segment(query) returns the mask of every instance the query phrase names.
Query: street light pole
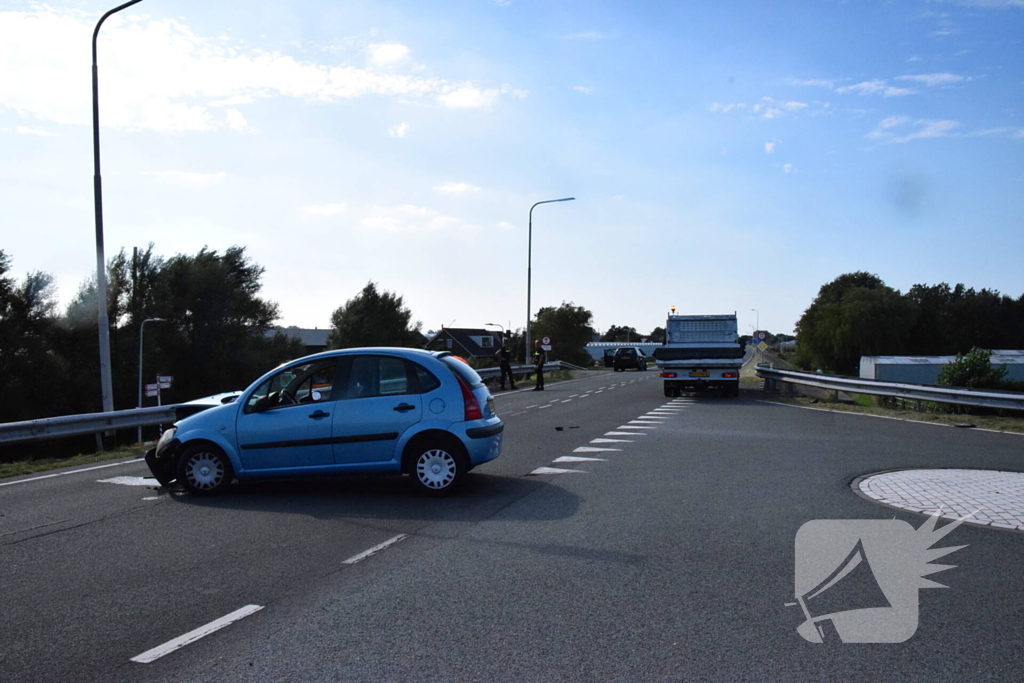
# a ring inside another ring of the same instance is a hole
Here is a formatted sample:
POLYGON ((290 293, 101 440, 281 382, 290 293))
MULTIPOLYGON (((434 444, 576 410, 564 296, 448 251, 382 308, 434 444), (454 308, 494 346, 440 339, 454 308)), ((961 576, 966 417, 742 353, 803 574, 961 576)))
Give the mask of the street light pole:
POLYGON ((750 310, 758 314, 757 315, 756 319, 757 321, 756 326, 756 330, 760 332, 759 319, 759 311, 756 309, 752 309, 750 310))
MULTIPOLYGON (((143 347, 144 327, 147 322, 164 322, 167 320, 160 318, 149 318, 142 321, 140 325, 139 354, 138 385, 138 394, 137 407, 142 408, 142 399, 143 377, 142 371, 143 367, 143 347)), ((142 440, 141 433, 141 426, 139 426, 137 436, 137 440, 140 444, 142 440)))
POLYGON ((541 201, 532 205, 529 213, 528 244, 528 281, 527 304, 527 316, 525 338, 525 357, 524 364, 530 365, 531 341, 531 295, 532 273, 532 212, 535 207, 541 204, 571 201, 576 198, 573 197, 541 201))
POLYGON ((97 39, 101 25, 111 15, 142 0, 132 0, 105 13, 96 24, 92 40, 92 102, 93 124, 94 170, 95 237, 96 245, 98 325, 102 400, 103 412, 113 411, 113 397, 106 286, 100 160, 97 48, 97 39))

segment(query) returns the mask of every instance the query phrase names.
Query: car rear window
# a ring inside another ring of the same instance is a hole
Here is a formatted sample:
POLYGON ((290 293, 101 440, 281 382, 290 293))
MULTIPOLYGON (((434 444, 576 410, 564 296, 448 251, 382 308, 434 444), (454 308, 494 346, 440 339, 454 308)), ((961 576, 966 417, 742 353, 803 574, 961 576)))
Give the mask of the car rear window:
POLYGON ((620 349, 618 353, 623 356, 630 356, 635 355, 635 350, 633 349, 620 349))
POLYGON ((483 385, 483 381, 473 368, 463 361, 452 356, 444 356, 439 359, 471 388, 475 388, 483 385))

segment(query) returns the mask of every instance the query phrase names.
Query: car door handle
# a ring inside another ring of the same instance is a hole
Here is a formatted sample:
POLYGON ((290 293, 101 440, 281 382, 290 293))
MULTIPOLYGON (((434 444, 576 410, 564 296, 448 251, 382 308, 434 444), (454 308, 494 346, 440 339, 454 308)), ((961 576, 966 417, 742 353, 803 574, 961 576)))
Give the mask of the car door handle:
POLYGON ((392 409, 395 411, 400 412, 404 412, 412 410, 416 407, 407 403, 402 403, 392 409))
POLYGON ((321 410, 317 410, 317 411, 309 415, 309 418, 314 419, 321 419, 327 417, 329 417, 329 413, 325 412, 321 410))

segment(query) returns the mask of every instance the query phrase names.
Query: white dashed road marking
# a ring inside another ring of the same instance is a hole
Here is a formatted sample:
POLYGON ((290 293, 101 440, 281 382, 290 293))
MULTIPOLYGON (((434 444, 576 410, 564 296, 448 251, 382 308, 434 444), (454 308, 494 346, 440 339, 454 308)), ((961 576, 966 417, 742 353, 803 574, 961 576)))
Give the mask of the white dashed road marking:
POLYGON ((548 405, 544 405, 539 407, 539 409, 543 409, 552 407, 549 403, 548 405))
POLYGON ((577 453, 600 452, 605 452, 616 451, 621 452, 622 449, 616 448, 598 447, 594 447, 584 446, 573 449, 573 453, 577 453))
POLYGON ((573 469, 567 469, 547 467, 540 467, 530 472, 530 475, 558 474, 581 473, 587 473, 586 471, 573 469))
POLYGON ((607 460, 602 458, 585 457, 575 456, 562 456, 552 461, 555 463, 585 462, 607 462, 607 460))
POLYGON ((62 472, 8 482, 0 483, 0 487, 13 485, 74 474, 139 462, 143 460, 143 457, 131 460, 108 464, 79 469, 66 472, 62 472))
POLYGON ((633 432, 615 431, 605 432, 604 436, 625 436, 627 435, 632 436, 646 436, 646 433, 642 432, 633 432))
POLYGON ((647 423, 635 424, 632 423, 628 425, 621 425, 616 429, 654 429, 657 427, 651 426, 643 426, 647 423))
POLYGON ((218 619, 134 657, 130 661, 141 663, 149 663, 219 630, 233 623, 262 609, 261 605, 247 605, 218 619))
POLYGON ((617 439, 595 438, 589 442, 593 444, 596 443, 633 443, 629 440, 617 439))
POLYGON ((400 534, 379 544, 342 562, 343 565, 353 565, 390 546, 407 538, 407 534, 400 534))

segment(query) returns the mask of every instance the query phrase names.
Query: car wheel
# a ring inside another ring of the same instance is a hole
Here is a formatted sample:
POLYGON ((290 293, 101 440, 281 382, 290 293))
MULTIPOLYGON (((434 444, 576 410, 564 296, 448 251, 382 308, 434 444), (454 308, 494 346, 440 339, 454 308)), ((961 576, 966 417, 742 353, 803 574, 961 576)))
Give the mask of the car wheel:
POLYGON ((201 496, 215 495, 223 492, 230 484, 234 477, 233 469, 229 460, 221 449, 211 444, 197 444, 185 448, 179 459, 177 479, 190 494, 201 496))
POLYGON ((447 495, 459 486, 468 468, 464 456, 445 444, 431 443, 419 447, 411 458, 410 474, 418 490, 429 495, 436 496, 447 495))

